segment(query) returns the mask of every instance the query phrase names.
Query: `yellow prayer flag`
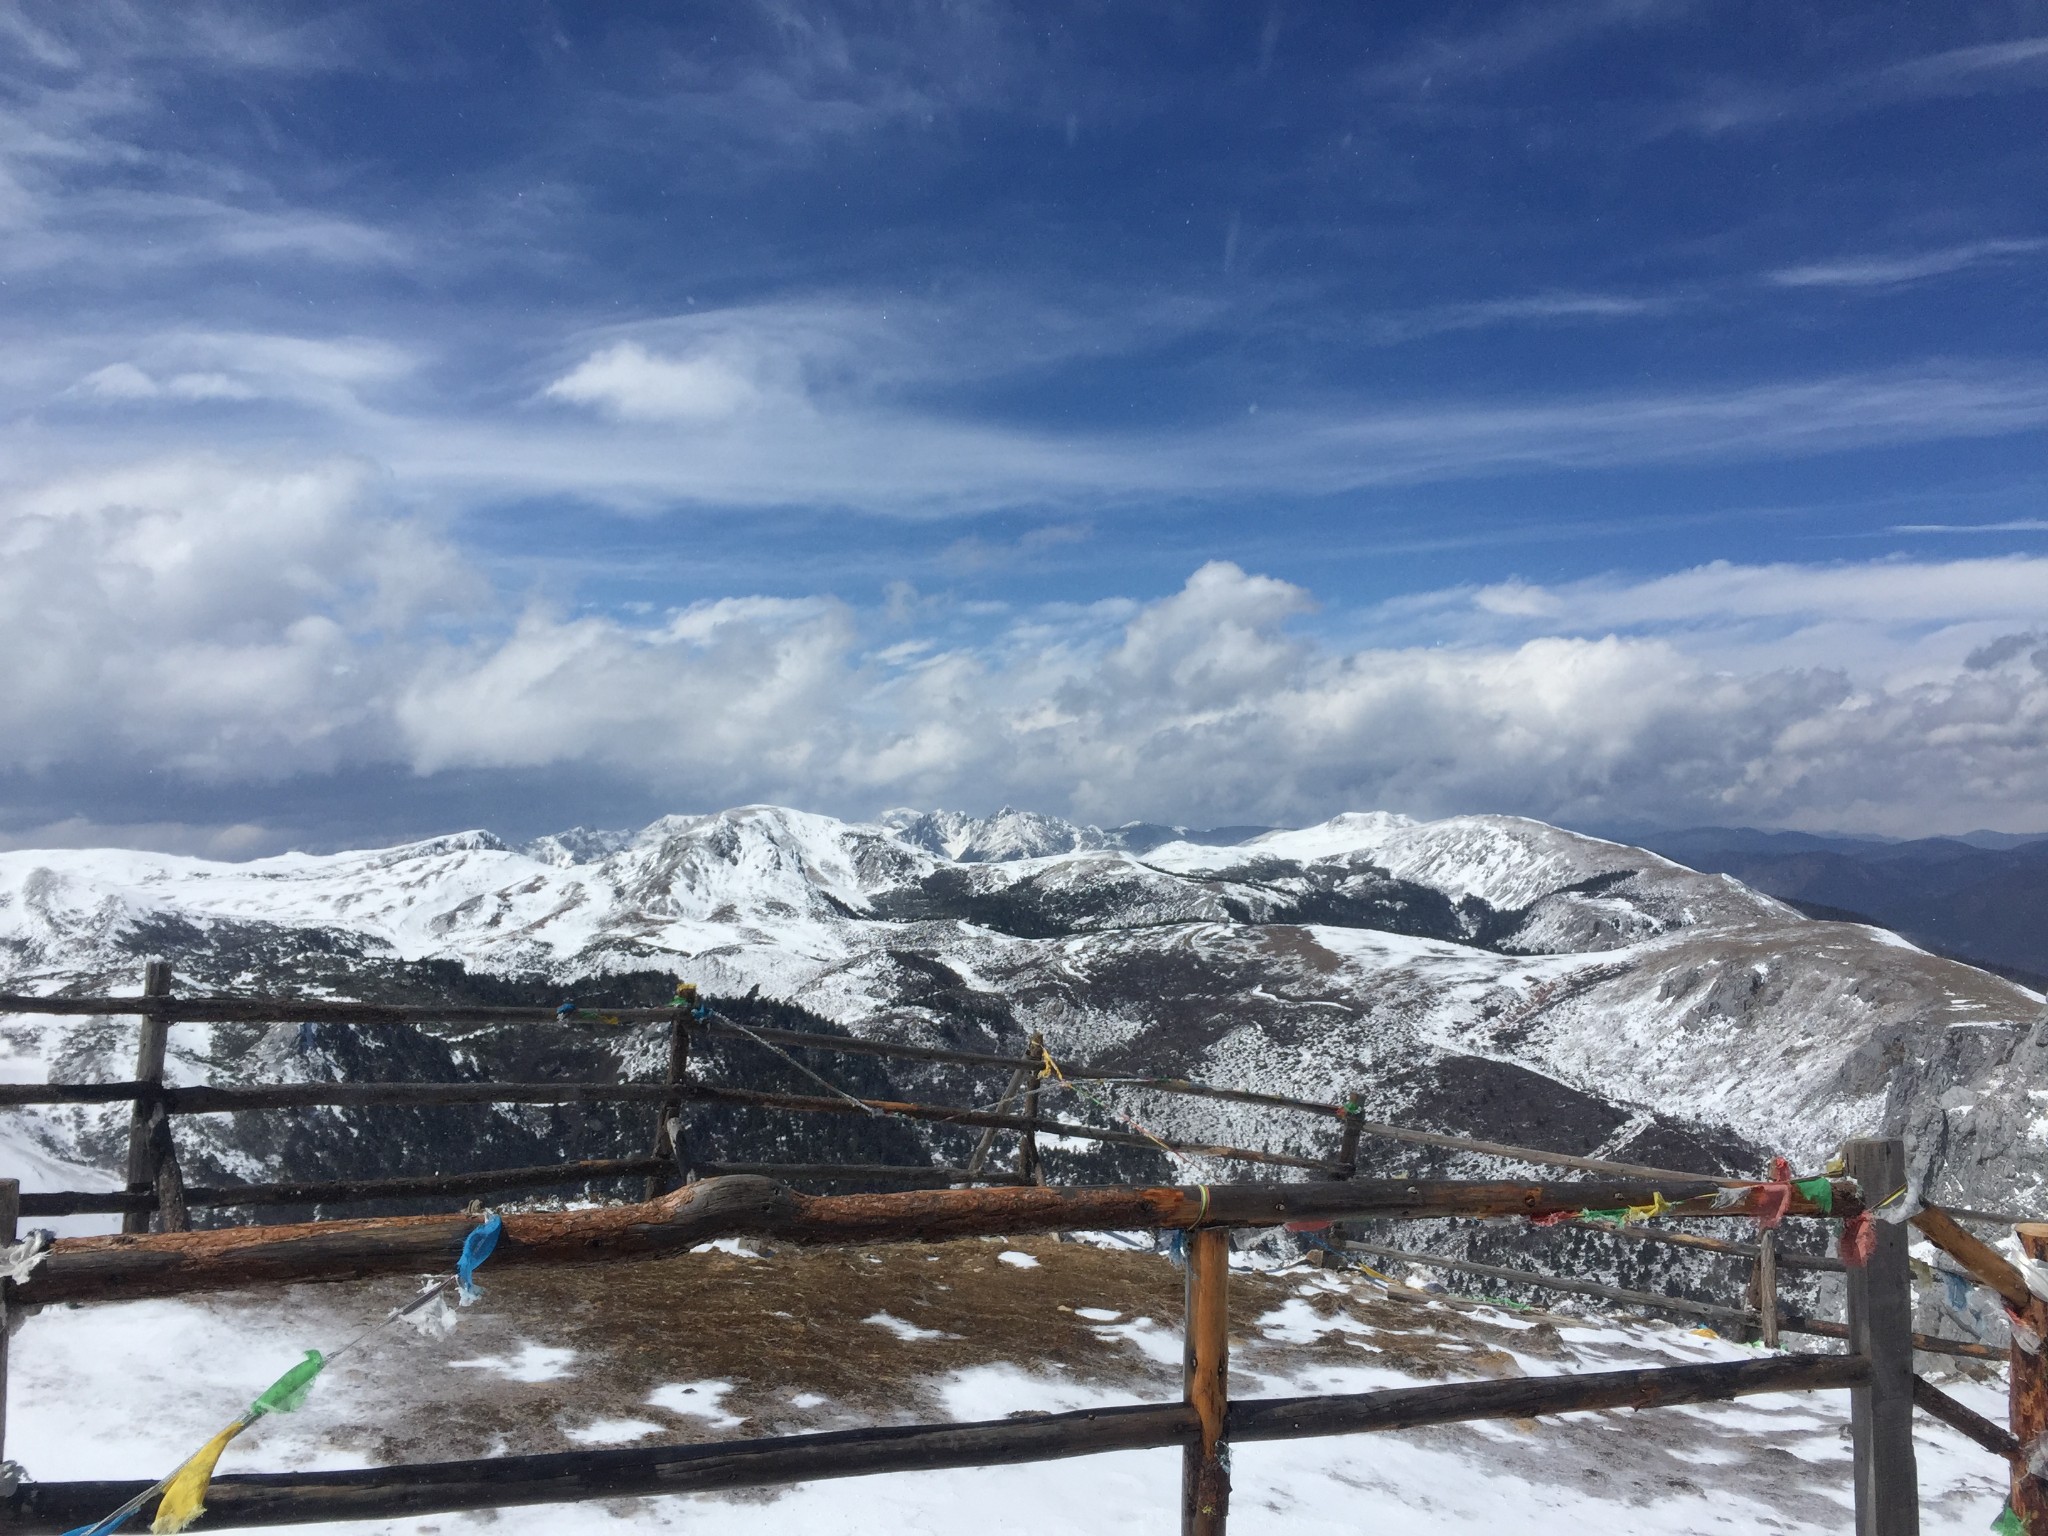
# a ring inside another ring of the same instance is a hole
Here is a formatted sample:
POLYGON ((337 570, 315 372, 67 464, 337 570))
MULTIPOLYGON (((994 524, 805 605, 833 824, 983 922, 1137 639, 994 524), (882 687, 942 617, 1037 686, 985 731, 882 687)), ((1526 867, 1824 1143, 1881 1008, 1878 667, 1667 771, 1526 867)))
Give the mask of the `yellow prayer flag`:
POLYGON ((237 1420, 219 1433, 189 1459, 173 1477, 161 1498, 151 1529, 158 1536, 183 1531, 204 1512, 204 1500, 217 1462, 227 1446, 250 1422, 245 1418, 237 1420))

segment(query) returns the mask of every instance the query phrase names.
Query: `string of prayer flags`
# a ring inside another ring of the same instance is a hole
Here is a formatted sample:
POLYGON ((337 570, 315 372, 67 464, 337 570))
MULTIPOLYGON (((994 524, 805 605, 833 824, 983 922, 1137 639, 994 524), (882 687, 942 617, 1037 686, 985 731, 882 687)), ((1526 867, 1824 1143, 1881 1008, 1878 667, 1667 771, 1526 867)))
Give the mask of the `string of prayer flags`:
POLYGON ((318 1350, 308 1350, 299 1364, 295 1365, 254 1400, 247 1413, 251 1421, 272 1412, 295 1412, 303 1405, 315 1379, 325 1367, 327 1360, 318 1350))
POLYGON ((495 1212, 490 1212, 483 1223, 466 1236, 457 1265, 457 1279, 461 1303, 466 1306, 474 1303, 483 1294, 474 1282, 474 1273, 493 1253, 503 1227, 502 1218, 495 1212))
POLYGON ((2048 1301, 2048 1264, 2023 1253, 2006 1254, 2007 1260, 2019 1273, 2029 1292, 2038 1299, 2048 1301))
POLYGON ((204 1500, 218 1461, 228 1444, 247 1427, 272 1412, 293 1412, 302 1407, 313 1383, 328 1361, 319 1351, 306 1351, 304 1358, 265 1389, 236 1420, 214 1437, 173 1474, 165 1489, 150 1530, 158 1536, 183 1531, 204 1512, 204 1500))
POLYGON ((98 1523, 79 1527, 67 1532, 64 1536, 110 1536, 121 1529, 143 1504, 162 1485, 158 1483, 98 1523))
POLYGON ((465 1306, 482 1295, 474 1283, 474 1272, 492 1255, 503 1227, 502 1218, 494 1211, 466 1235, 454 1275, 431 1281, 415 1299, 400 1307, 329 1355, 313 1349, 256 1397, 234 1421, 210 1439, 168 1477, 148 1487, 100 1521, 73 1529, 64 1536, 113 1536, 154 1496, 162 1494, 150 1529, 157 1536, 170 1536, 187 1528, 204 1513, 206 1494, 222 1453, 245 1428, 271 1413, 295 1412, 304 1404, 315 1380, 329 1364, 393 1321, 414 1319, 429 1303, 439 1301, 444 1310, 448 1287, 457 1285, 465 1306))

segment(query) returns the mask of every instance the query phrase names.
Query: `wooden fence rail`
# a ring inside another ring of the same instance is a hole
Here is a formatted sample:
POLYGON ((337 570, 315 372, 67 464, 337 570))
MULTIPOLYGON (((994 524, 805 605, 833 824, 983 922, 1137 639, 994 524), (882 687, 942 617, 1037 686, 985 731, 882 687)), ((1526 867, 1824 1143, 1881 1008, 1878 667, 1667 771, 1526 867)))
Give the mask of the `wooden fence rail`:
MULTIPOLYGON (((517 1212, 506 1214, 493 1265, 578 1264, 679 1252, 719 1237, 752 1236, 798 1243, 871 1243, 1056 1232, 1255 1227, 1376 1217, 1413 1220, 1452 1216, 1526 1216, 1646 1204, 1661 1194, 1673 1215, 1738 1220, 1750 1214, 1745 1204, 1716 1207, 1719 1183, 1655 1184, 1613 1181, 1531 1184, 1447 1180, 1221 1184, 1197 1186, 1033 1186, 811 1196, 765 1177, 725 1176, 692 1184, 653 1201, 580 1210, 517 1212)), ((36 1303, 176 1294, 256 1283, 347 1279, 382 1273, 420 1273, 451 1268, 474 1221, 464 1214, 342 1220, 123 1236, 60 1239, 18 1294, 36 1303)), ((1861 1207, 1846 1181, 1835 1188, 1834 1211, 1852 1215, 1861 1207)), ((1801 1198, 1793 1214, 1819 1216, 1820 1208, 1801 1198)))
MULTIPOLYGON (((570 1452, 312 1473, 222 1475, 214 1478, 198 1530, 388 1518, 585 1499, 705 1493, 883 1473, 1004 1465, 1190 1444, 1200 1429, 1199 1409, 1186 1402, 1093 1409, 980 1422, 885 1427, 751 1440, 570 1452)), ((1484 1419, 1705 1403, 1759 1393, 1854 1388, 1868 1377, 1867 1363, 1854 1357, 1822 1356, 1450 1384, 1331 1396, 1238 1400, 1227 1405, 1220 1439, 1255 1442, 1416 1428, 1484 1419)), ((0 1534, 47 1536, 91 1522, 144 1489, 140 1482, 27 1483, 0 1504, 0 1534)))

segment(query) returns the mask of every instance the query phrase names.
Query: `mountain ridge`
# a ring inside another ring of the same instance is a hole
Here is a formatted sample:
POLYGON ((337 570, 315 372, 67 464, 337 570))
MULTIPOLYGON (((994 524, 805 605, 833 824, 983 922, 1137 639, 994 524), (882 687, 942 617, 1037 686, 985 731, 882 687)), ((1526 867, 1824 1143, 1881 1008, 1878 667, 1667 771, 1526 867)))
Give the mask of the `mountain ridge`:
MULTIPOLYGON (((342 992, 443 966, 543 1000, 682 975, 727 998, 750 992, 856 1035, 1013 1050, 1039 1032, 1058 1057, 1319 1098, 1361 1093, 1374 1118, 1504 1139, 1532 1136, 1528 1106, 1561 1149, 1752 1175, 1773 1152, 1815 1163, 1847 1135, 1901 1130, 1926 1151, 1922 1174, 1963 1204, 2031 1201, 2048 1182, 2027 1091, 2048 1088, 2039 996, 1861 925, 1812 921, 1776 898, 1648 851, 1515 817, 1411 818, 1373 811, 1218 843, 1179 837, 1132 852, 1103 831, 1028 813, 910 813, 863 824, 761 804, 658 820, 628 835, 575 829, 516 848, 481 830, 334 855, 287 855, 240 864, 110 850, 0 853, 0 982, 9 991, 127 991, 142 951, 165 951, 194 988, 342 992)), ((7 1075, 125 1076, 120 1031, 28 1017, 0 1026, 7 1075)), ((173 1081, 232 1080, 269 1071, 364 1071, 376 1053, 328 1063, 292 1057, 285 1037, 184 1027, 174 1037, 173 1081)), ((1321 1153, 1313 1132, 1234 1106, 1159 1099, 1140 1106, 1162 1133, 1321 1153)), ((110 1175, 117 1115, 32 1115, 24 1159, 110 1175)), ((192 1123, 193 1160, 236 1176, 293 1172, 254 1143, 192 1123)), ((579 1071, 650 1071, 655 1043, 632 1037, 578 1057, 579 1071)), ((1374 1147, 1369 1167, 1420 1168, 1414 1149, 1374 1147)), ((911 1077, 880 1084, 898 1091, 960 1087, 911 1077)), ((468 1060, 501 1047, 469 1038, 468 1060)))

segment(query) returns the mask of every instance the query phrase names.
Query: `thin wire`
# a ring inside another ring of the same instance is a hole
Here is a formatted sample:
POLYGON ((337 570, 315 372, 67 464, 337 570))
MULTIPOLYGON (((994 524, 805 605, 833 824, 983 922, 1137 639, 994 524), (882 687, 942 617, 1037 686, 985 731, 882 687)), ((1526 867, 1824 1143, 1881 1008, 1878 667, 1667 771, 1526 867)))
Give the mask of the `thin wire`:
POLYGON ((884 1117, 886 1112, 847 1092, 831 1081, 814 1071, 780 1048, 717 1009, 707 1009, 709 1016, 730 1027, 774 1055, 836 1096, 873 1117, 884 1117))
POLYGON ((1170 1145, 1133 1117, 1120 1111, 1112 1104, 1080 1089, 1066 1076, 1048 1050, 1042 1043, 1039 1048, 1044 1063, 1041 1078, 1048 1070, 1059 1086, 1122 1122, 1156 1145, 1161 1150, 1184 1166, 1192 1166, 1191 1160, 1170 1145))

